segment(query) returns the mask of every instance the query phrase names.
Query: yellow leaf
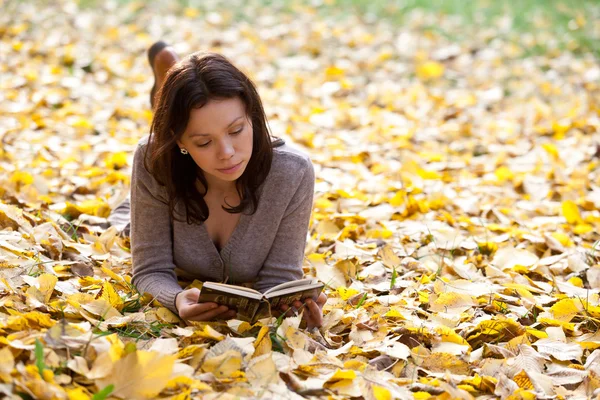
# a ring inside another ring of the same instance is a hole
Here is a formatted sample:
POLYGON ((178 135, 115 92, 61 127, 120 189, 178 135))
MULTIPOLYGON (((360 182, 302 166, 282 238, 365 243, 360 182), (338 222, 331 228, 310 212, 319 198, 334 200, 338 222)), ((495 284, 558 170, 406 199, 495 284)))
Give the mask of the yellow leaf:
POLYGON ((220 355, 205 360, 202 366, 202 371, 213 373, 216 378, 232 378, 236 372, 240 370, 242 362, 242 355, 237 351, 233 350, 229 350, 220 355))
POLYGON ((336 290, 342 300, 347 300, 351 297, 359 293, 359 291, 355 289, 341 286, 339 286, 336 290))
POLYGON ((10 181, 13 183, 20 185, 25 185, 32 184, 33 182, 33 177, 30 173, 22 171, 15 171, 11 176, 10 181))
POLYGON ((110 268, 110 263, 106 261, 105 261, 101 267, 102 272, 104 273, 117 282, 122 283, 125 281, 123 277, 117 274, 113 271, 110 268))
POLYGON ((406 193, 403 191, 397 191, 393 197, 388 200, 389 204, 393 206, 394 207, 398 207, 404 204, 405 202, 406 197, 406 193))
POLYGON ((14 357, 9 347, 4 347, 0 352, 0 381, 4 382, 8 382, 12 380, 11 373, 15 366, 15 362, 14 357))
POLYGON ((269 333, 269 326, 262 326, 260 330, 254 343, 255 352, 253 353, 252 358, 268 353, 272 351, 272 344, 271 339, 269 333))
POLYGON ((190 7, 186 7, 184 10, 184 15, 189 18, 194 18, 198 16, 199 14, 199 10, 196 8, 190 7))
POLYGON ((563 246, 567 247, 571 247, 574 243, 573 242, 568 235, 563 233, 558 232, 554 232, 550 235, 560 242, 563 246))
POLYGON ((419 366, 421 367, 434 372, 444 372, 447 370, 454 374, 468 375, 470 372, 470 365, 465 361, 452 354, 440 352, 434 353, 424 358, 422 364, 419 366))
POLYGON ((42 273, 37 279, 38 285, 38 289, 44 296, 44 304, 48 304, 54 290, 54 288, 58 280, 57 276, 46 273, 42 273))
POLYGON ((514 393, 507 397, 505 398, 508 400, 535 400, 537 396, 533 393, 525 389, 519 388, 514 393))
POLYGON ((376 400, 391 400, 392 396, 389 390, 383 387, 376 385, 372 385, 373 395, 376 400))
POLYGON ((502 182, 513 179, 514 178, 514 174, 509 168, 505 166, 500 166, 502 167, 497 168, 495 172, 496 177, 498 181, 502 182))
POLYGON ((581 278, 575 276, 573 277, 572 277, 567 281, 571 284, 578 287, 583 288, 584 286, 584 284, 581 278))
POLYGON ((438 326, 435 330, 441 337, 443 342, 449 342, 456 343, 462 345, 468 345, 468 343, 463 337, 458 334, 452 329, 448 327, 442 326, 438 326))
POLYGON ((558 160, 559 158, 559 153, 557 148, 554 144, 550 143, 544 143, 542 146, 552 157, 554 160, 558 160))
POLYGON ((68 397, 68 400, 88 400, 92 399, 86 390, 82 387, 75 387, 77 388, 73 388, 69 389, 69 388, 65 389, 66 392, 68 397))
POLYGON ((554 121, 552 124, 552 128, 554 132, 553 139, 557 140, 561 140, 564 139, 566 133, 571 127, 571 122, 568 120, 561 120, 559 121, 554 121))
POLYGON ((106 218, 108 217, 111 211, 110 207, 105 201, 98 199, 94 200, 88 200, 84 201, 77 205, 67 202, 65 207, 62 212, 63 215, 67 215, 67 214, 73 218, 79 217, 82 213, 99 217, 106 218))
POLYGON ((89 129, 93 128, 93 125, 88 119, 81 117, 77 119, 71 124, 74 127, 84 129, 89 129))
POLYGON ((401 260, 394 252, 393 248, 389 245, 386 245, 381 249, 379 254, 381 258, 384 265, 390 268, 398 267, 401 261, 401 260))
POLYGON ((295 329, 293 326, 289 326, 286 331, 285 334, 286 341, 285 342, 290 348, 295 349, 304 349, 307 342, 308 338, 304 333, 299 330, 295 329))
POLYGON ((177 354, 177 358, 180 359, 185 359, 189 357, 196 356, 194 355, 199 354, 206 353, 206 350, 207 351, 204 346, 200 345, 194 345, 188 345, 180 349, 177 354))
POLYGON ((592 225, 585 223, 578 223, 573 229, 573 233, 574 233, 578 235, 582 235, 590 232, 594 229, 592 225))
POLYGON ((105 281, 102 285, 101 289, 97 296, 97 298, 103 299, 112 306, 116 309, 120 311, 123 307, 124 303, 120 296, 114 288, 110 283, 105 281))
POLYGON ((52 320, 49 314, 44 313, 36 311, 32 311, 19 315, 11 315, 8 319, 6 323, 5 327, 12 330, 19 331, 26 330, 27 328, 34 329, 38 330, 42 328, 49 328, 53 326, 56 322, 52 320))
MULTIPOLYGON (((181 390, 181 386, 186 386, 196 390, 200 390, 206 392, 211 392, 212 388, 205 383, 187 376, 180 375, 173 378, 166 384, 165 389, 176 390, 181 390)), ((181 400, 190 398, 188 397, 184 397, 181 400)))
POLYGON ((175 355, 165 355, 157 352, 141 351, 133 351, 115 362, 112 371, 109 376, 97 380, 98 387, 105 387, 111 384, 115 386, 111 396, 134 400, 155 398, 166 385, 171 377, 176 357, 175 355))
POLYGON ((583 221, 581 218, 578 207, 573 201, 567 200, 562 203, 562 212, 564 216, 569 224, 575 225, 583 223, 583 221))
POLYGON ((355 370, 360 372, 364 371, 368 364, 362 361, 356 360, 348 360, 344 362, 344 368, 346 369, 350 369, 355 370))
POLYGON ((406 320, 406 318, 401 314, 399 310, 395 308, 392 308, 382 316, 385 318, 397 318, 402 320, 406 320))
POLYGON ((225 336, 213 328, 209 325, 205 323, 194 323, 194 321, 190 321, 192 325, 201 326, 201 329, 195 331, 191 337, 192 338, 196 338, 200 337, 219 341, 224 340, 225 336))
POLYGON ((333 207, 335 205, 330 200, 325 197, 321 197, 321 198, 315 200, 314 207, 315 205, 315 209, 326 210, 327 210, 333 207))
POLYGON ((417 66, 416 73, 419 78, 423 80, 433 79, 438 78, 442 76, 444 72, 444 66, 438 62, 432 61, 427 61, 417 66))
POLYGON ((413 392, 413 394, 414 400, 425 400, 431 398, 432 396, 430 393, 422 391, 417 391, 419 392, 413 392))
POLYGON ((509 340, 525 333, 525 328, 517 322, 502 316, 498 316, 493 319, 480 322, 479 324, 466 335, 466 339, 473 348, 478 348, 481 344, 493 341, 501 342, 509 340))
POLYGON ((356 372, 353 370, 342 370, 338 368, 335 372, 326 382, 326 383, 330 384, 345 379, 352 380, 356 378, 356 372))
POLYGON ((119 153, 114 153, 107 156, 104 161, 107 168, 118 170, 126 166, 127 164, 127 153, 125 152, 117 152, 119 153))
POLYGON ((326 68, 325 72, 326 76, 328 79, 333 78, 338 78, 343 76, 344 74, 344 70, 335 66, 331 66, 327 68, 326 68))
POLYGON ((156 311, 157 316, 162 322, 178 324, 180 322, 180 318, 171 311, 168 309, 164 307, 159 307, 156 311))
POLYGON ((442 175, 436 171, 421 169, 417 169, 417 173, 422 179, 431 180, 441 179, 442 175))
POLYGON ((527 389, 533 389, 533 385, 529 377, 526 372, 523 369, 522 371, 514 376, 513 379, 517 384, 520 388, 527 389))
POLYGON ((434 295, 430 296, 431 310, 435 312, 447 312, 452 309, 457 308, 459 309, 473 307, 478 305, 478 302, 471 296, 467 294, 458 293, 452 292, 441 292, 434 301, 434 295))
POLYGON ((547 333, 533 328, 527 327, 526 328, 526 332, 531 335, 539 339, 549 338, 547 333))
POLYGON ((573 334, 575 329, 575 324, 573 323, 560 321, 560 320, 542 317, 541 317, 537 319, 537 322, 540 323, 545 326, 559 326, 563 328, 566 332, 564 333, 568 333, 573 334))

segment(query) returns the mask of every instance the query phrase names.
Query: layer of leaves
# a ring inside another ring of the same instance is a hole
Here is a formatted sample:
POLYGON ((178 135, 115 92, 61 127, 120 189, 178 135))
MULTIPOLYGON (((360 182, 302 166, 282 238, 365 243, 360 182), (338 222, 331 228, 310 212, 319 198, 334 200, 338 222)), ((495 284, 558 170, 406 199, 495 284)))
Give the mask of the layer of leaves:
MULTIPOLYGON (((420 12, 400 27, 352 16, 337 20, 317 15, 311 5, 297 6, 294 15, 260 7, 205 11, 132 2, 120 7, 108 2, 99 9, 80 9, 76 3, 61 1, 53 4, 9 2, 1 16, 0 158, 0 392, 11 398, 72 399, 202 398, 403 398, 500 396, 586 398, 600 391, 600 264, 599 89, 600 69, 592 56, 562 52, 524 59, 521 44, 501 39, 493 27, 458 43, 422 28, 432 17, 420 12), (153 78, 145 57, 146 48, 159 37, 173 43, 182 55, 199 49, 222 52, 257 82, 273 133, 311 152, 318 177, 304 269, 328 284, 323 327, 312 332, 301 328, 300 317, 262 320, 253 326, 239 320, 185 325, 179 318, 131 285, 129 242, 105 219, 127 194, 132 151, 139 138, 147 133, 151 116, 147 101, 153 78), (232 19, 242 11, 246 20, 232 19)), ((441 20, 446 30, 461 29, 454 19, 441 20)))

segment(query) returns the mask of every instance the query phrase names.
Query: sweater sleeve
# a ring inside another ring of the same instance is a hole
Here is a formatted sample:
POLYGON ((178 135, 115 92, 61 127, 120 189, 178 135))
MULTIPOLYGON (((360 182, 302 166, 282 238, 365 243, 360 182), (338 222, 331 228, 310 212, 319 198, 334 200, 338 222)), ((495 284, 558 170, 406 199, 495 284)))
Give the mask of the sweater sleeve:
POLYGON ((254 288, 262 293, 279 284, 303 278, 302 266, 313 203, 315 179, 314 167, 310 161, 304 172, 299 185, 285 211, 279 226, 272 246, 254 284, 254 288))
POLYGON ((173 260, 172 231, 171 220, 164 190, 145 168, 144 163, 144 157, 146 146, 139 145, 135 152, 132 170, 131 199, 131 230, 130 234, 133 269, 133 275, 132 282, 141 293, 147 292, 153 296, 163 305, 178 315, 175 303, 175 297, 182 290, 178 283, 173 260))

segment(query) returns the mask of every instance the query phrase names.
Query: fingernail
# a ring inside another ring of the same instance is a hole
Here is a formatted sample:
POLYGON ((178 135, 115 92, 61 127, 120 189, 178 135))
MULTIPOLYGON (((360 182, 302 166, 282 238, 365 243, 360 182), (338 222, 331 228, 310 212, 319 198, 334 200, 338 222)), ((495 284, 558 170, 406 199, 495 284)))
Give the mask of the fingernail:
POLYGON ((291 309, 293 310, 294 314, 297 314, 298 310, 295 306, 292 306, 291 309))

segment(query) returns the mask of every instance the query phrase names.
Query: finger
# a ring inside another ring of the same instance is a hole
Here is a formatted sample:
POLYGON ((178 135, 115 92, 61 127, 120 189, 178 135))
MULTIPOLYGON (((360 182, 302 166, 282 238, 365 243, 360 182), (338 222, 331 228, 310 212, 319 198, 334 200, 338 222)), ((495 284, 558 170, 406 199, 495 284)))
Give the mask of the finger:
POLYGON ((321 308, 327 301, 327 297, 324 293, 320 293, 319 297, 317 298, 316 302, 321 308))
POLYGON ((192 315, 200 314, 204 312, 215 310, 219 307, 219 304, 218 304, 214 302, 210 301, 205 303, 201 303, 189 304, 186 308, 187 314, 192 315))
POLYGON ((217 316, 228 311, 228 310, 227 306, 219 306, 219 307, 213 310, 193 315, 186 319, 193 321, 207 321, 213 319, 217 316))
POLYGON ((186 304, 185 307, 181 307, 180 316, 185 319, 202 314, 203 313, 217 309, 218 309, 219 305, 213 302, 206 302, 204 303, 200 303, 186 304))
POLYGON ((281 306, 282 311, 284 311, 285 317, 291 317, 295 315, 296 311, 294 308, 286 304, 285 304, 281 306))
POLYGON ((309 313, 309 317, 307 319, 307 326, 310 330, 314 327, 321 327, 323 322, 322 312, 319 306, 315 302, 311 300, 311 301, 307 302, 307 309, 309 313))
POLYGON ((229 311, 222 313, 214 318, 221 320, 227 320, 236 317, 237 313, 235 310, 229 310, 229 311))
POLYGON ((307 308, 311 315, 318 315, 322 313, 321 310, 320 306, 318 304, 311 300, 310 299, 307 303, 307 308))
POLYGON ((293 302, 293 305, 296 309, 300 309, 303 305, 303 303, 301 301, 297 300, 293 302))

